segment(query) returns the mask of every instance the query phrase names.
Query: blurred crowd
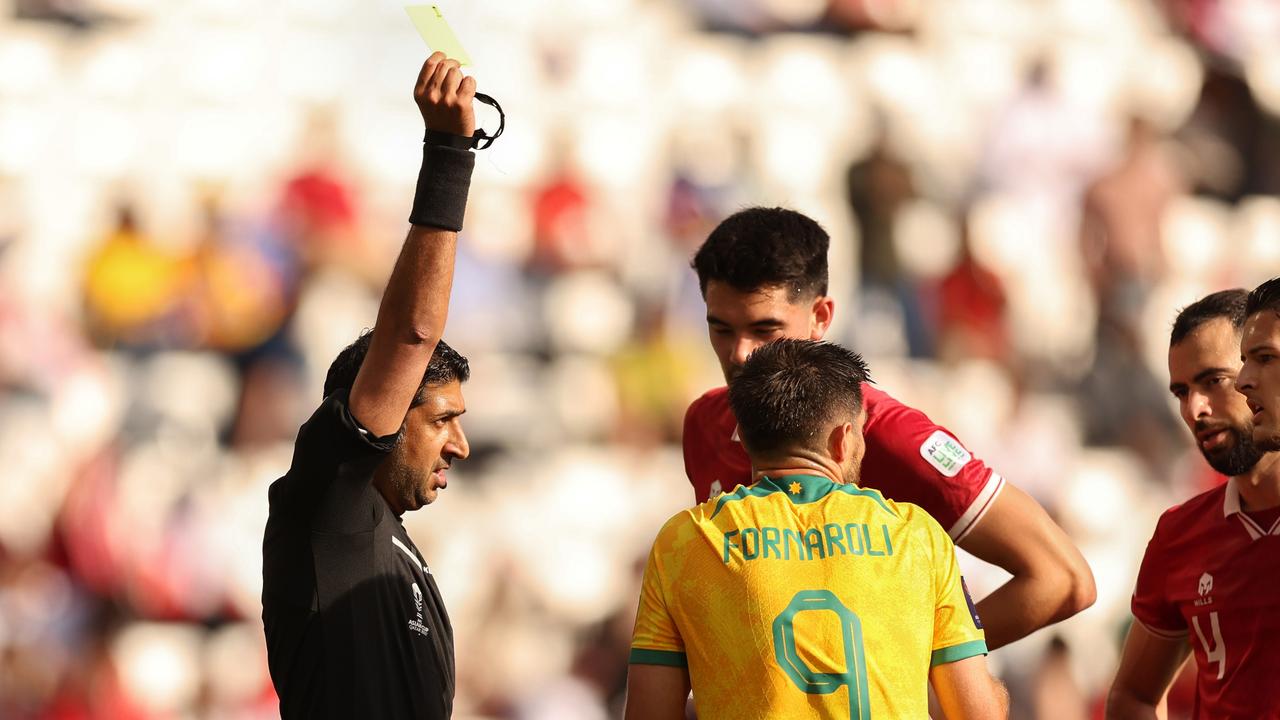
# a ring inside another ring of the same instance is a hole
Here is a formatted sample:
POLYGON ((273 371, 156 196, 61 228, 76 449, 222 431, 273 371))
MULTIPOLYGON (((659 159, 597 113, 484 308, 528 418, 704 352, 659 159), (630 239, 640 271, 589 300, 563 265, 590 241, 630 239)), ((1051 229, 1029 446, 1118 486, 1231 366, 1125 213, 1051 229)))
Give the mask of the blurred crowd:
MULTIPOLYGON (((642 558, 663 519, 693 501, 678 447, 687 402, 722 381, 708 346, 690 255, 720 218, 747 204, 786 205, 815 216, 831 233, 837 339, 866 354, 878 385, 952 429, 975 453, 1046 506, 1090 559, 1099 593, 1093 609, 991 656, 1012 694, 1014 718, 1098 718, 1123 636, 1136 568, 1159 511, 1217 482, 1172 411, 1164 355, 1175 310, 1207 292, 1280 275, 1280 6, 1266 0, 546 0, 441 4, 473 57, 480 89, 500 98, 511 121, 506 135, 478 160, 445 339, 472 360, 465 424, 473 450, 437 503, 405 518, 444 592, 457 635, 459 717, 566 720, 618 717, 642 558)), ((316 405, 329 360, 374 319, 381 288, 405 230, 422 128, 409 91, 425 51, 396 3, 107 0, 0 0, 0 575, 0 717, 18 719, 275 717, 260 620, 261 544, 268 485, 288 467, 294 433, 316 405)), ((969 584, 979 596, 1004 582, 1003 572, 962 557, 969 584)), ((1172 718, 1190 710, 1185 688, 1174 689, 1172 718)))

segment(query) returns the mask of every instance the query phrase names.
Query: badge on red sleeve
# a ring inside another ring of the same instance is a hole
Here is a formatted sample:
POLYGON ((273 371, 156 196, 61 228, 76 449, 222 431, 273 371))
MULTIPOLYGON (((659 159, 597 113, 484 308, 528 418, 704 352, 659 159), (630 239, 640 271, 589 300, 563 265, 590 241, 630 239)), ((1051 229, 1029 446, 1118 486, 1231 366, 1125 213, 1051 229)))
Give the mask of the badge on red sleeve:
POLYGON ((933 432, 920 447, 920 455, 943 475, 947 477, 955 477, 972 458, 971 454, 956 440, 944 431, 940 429, 933 432))

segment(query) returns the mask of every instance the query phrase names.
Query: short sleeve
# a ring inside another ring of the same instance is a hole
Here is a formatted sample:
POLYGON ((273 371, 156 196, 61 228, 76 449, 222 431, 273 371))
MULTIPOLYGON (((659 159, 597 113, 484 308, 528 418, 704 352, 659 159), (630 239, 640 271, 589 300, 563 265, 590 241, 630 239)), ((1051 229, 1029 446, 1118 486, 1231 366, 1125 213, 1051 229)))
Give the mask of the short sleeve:
MULTIPOLYGON (((376 437, 361 426, 348 410, 346 390, 340 390, 328 396, 300 429, 295 444, 293 457, 289 472, 272 486, 270 498, 273 510, 300 520, 314 520, 318 514, 347 515, 357 502, 370 478, 372 471, 393 448, 397 436, 376 437)), ((331 526, 326 520, 322 525, 331 526)))
POLYGON ((630 663, 687 667, 684 642, 672 617, 667 601, 667 589, 662 575, 660 554, 661 536, 651 551, 644 575, 630 653, 630 663))
POLYGON ((931 537, 935 603, 931 666, 949 663, 988 653, 985 636, 975 607, 960 572, 953 543, 938 524, 930 520, 928 524, 931 537))
POLYGON ((1183 638, 1189 630, 1177 606, 1170 602, 1165 589, 1167 570, 1161 550, 1161 538, 1159 523, 1144 554, 1131 603, 1131 609, 1135 618, 1154 634, 1172 639, 1183 638))
POLYGON ((864 385, 871 416, 865 431, 867 447, 863 465, 863 477, 869 486, 876 487, 895 500, 919 505, 939 522, 953 540, 959 542, 980 520, 1003 488, 1004 479, 972 454, 950 431, 932 421, 925 413, 900 403, 881 391, 864 385))

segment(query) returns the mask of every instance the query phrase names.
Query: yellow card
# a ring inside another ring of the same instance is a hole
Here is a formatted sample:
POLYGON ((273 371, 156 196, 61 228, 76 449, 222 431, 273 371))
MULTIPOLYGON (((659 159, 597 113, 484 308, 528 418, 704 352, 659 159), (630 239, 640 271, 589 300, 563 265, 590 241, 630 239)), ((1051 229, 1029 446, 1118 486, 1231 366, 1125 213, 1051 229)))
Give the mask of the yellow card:
POLYGON ((445 20, 438 6, 434 5, 416 5, 404 7, 413 23, 431 51, 443 52, 450 59, 457 60, 462 67, 472 64, 470 58, 453 31, 445 20))

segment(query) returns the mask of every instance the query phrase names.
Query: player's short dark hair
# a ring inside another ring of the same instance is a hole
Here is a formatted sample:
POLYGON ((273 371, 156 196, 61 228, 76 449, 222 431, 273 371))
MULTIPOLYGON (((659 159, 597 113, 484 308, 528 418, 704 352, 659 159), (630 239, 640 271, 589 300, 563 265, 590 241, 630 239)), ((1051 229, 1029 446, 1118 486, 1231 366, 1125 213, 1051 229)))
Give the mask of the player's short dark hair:
POLYGON ((1226 318, 1236 330, 1242 329, 1247 316, 1246 303, 1249 295, 1242 287, 1214 292, 1198 300, 1180 310, 1173 324, 1169 345, 1176 345, 1182 342, 1188 335, 1207 322, 1220 318, 1226 318))
MULTIPOLYGON (((416 406, 426 401, 426 391, 428 387, 446 384, 453 381, 466 382, 470 375, 468 360, 441 339, 436 345, 412 404, 416 406)), ((368 352, 373 333, 372 328, 363 332, 355 341, 340 352, 329 368, 324 385, 324 397, 328 397, 334 392, 341 389, 349 389, 353 386, 359 370, 368 352)))
POLYGON ((1248 294, 1245 310, 1245 316, 1249 317, 1261 311, 1268 310, 1280 316, 1280 276, 1267 281, 1261 284, 1248 294))
POLYGON ((781 339, 755 349, 730 385, 728 393, 730 405, 737 420, 741 440, 750 454, 772 457, 793 448, 812 447, 826 440, 819 434, 835 424, 852 421, 862 409, 862 384, 870 379, 867 365, 860 355, 835 344, 811 340, 781 339))
POLYGON ((691 264, 698 276, 701 291, 704 297, 709 281, 722 281, 740 292, 750 292, 771 286, 786 286, 793 301, 808 294, 816 297, 827 294, 829 235, 817 222, 799 212, 782 208, 751 207, 733 214, 718 225, 695 254, 691 264))

